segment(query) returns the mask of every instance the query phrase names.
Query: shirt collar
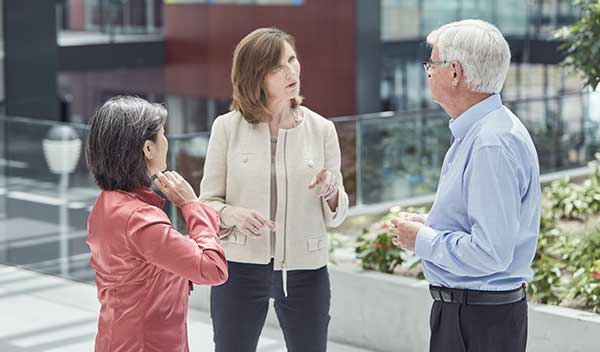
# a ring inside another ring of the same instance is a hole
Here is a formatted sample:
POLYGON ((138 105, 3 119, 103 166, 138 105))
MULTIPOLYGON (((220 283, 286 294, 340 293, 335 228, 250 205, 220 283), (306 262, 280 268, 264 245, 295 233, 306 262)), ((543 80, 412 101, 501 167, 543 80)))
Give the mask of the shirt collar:
POLYGON ((452 134, 455 139, 459 140, 463 139, 474 123, 480 120, 490 112, 502 106, 502 101, 499 94, 494 94, 489 97, 476 104, 471 107, 457 118, 453 120, 450 120, 449 126, 452 134))
POLYGON ((134 197, 148 204, 158 207, 162 209, 165 203, 165 200, 150 188, 146 187, 137 188, 131 192, 127 192, 134 197))

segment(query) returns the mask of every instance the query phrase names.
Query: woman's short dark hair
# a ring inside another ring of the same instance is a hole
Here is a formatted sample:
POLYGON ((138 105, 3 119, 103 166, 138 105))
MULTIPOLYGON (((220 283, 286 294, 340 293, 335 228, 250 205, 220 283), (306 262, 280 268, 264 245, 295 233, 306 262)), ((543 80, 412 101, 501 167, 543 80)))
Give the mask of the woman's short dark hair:
POLYGON ((150 103, 142 98, 131 96, 117 96, 110 99, 101 106, 92 117, 86 147, 86 162, 99 187, 104 190, 117 190, 130 191, 140 187, 149 187, 151 182, 147 174, 147 169, 143 151, 143 147, 146 140, 156 141, 157 134, 166 121, 167 111, 162 105, 150 103))

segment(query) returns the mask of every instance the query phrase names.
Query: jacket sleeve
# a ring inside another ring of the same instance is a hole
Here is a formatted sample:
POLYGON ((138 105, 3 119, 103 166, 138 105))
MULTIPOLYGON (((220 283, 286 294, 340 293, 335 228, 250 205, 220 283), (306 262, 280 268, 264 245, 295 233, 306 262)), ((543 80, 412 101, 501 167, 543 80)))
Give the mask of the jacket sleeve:
MULTIPOLYGON (((214 120, 209 141, 202 179, 200 187, 200 200, 214 208, 219 215, 227 204, 225 203, 226 195, 226 190, 228 150, 228 143, 223 118, 219 117, 214 120)), ((221 239, 231 234, 234 228, 225 226, 220 220, 219 222, 221 239)))
POLYGON ((215 210, 197 201, 193 201, 182 206, 181 210, 188 228, 189 238, 184 236, 174 229, 167 215, 159 208, 149 205, 138 208, 131 216, 128 222, 127 231, 131 245, 149 262, 163 269, 181 276, 198 284, 220 285, 228 279, 227 261, 219 238, 218 221, 215 210))
POLYGON ((328 123, 329 127, 327 135, 324 144, 325 168, 331 172, 332 172, 339 184, 338 195, 338 207, 333 212, 330 208, 326 200, 322 200, 322 205, 325 223, 329 227, 337 227, 346 219, 349 203, 348 196, 343 185, 343 178, 341 172, 341 155, 338 137, 334 123, 329 121, 328 123))

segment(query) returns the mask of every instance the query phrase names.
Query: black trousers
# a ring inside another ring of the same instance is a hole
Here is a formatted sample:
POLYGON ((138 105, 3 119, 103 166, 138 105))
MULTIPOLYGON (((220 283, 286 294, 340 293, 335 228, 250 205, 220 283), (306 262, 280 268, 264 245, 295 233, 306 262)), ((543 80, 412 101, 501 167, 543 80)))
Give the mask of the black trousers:
POLYGON ((432 307, 430 319, 431 336, 430 343, 430 352, 525 352, 527 337, 527 301, 524 299, 516 303, 501 305, 470 305, 447 303, 436 301, 432 307))
POLYGON ((255 352, 260 335, 267 315, 269 298, 273 298, 276 314, 283 332, 288 352, 325 352, 327 344, 327 332, 330 319, 329 313, 330 303, 330 284, 328 271, 326 266, 316 270, 301 270, 287 271, 288 298, 284 296, 281 271, 273 271, 273 263, 265 265, 228 262, 229 278, 226 284, 211 288, 211 314, 216 352, 255 352))

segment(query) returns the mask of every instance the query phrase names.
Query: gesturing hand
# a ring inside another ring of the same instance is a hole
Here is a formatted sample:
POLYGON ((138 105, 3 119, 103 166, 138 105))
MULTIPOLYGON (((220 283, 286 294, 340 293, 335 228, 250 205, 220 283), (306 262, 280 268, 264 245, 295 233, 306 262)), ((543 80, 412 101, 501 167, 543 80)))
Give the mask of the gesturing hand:
POLYGON ((227 226, 236 226, 238 230, 251 238, 255 239, 260 237, 260 231, 266 227, 271 230, 275 230, 275 224, 257 211, 241 207, 228 206, 221 211, 221 221, 227 226))
POLYGON ((337 198, 338 194, 339 186, 336 181, 335 177, 329 170, 325 169, 321 169, 313 181, 309 184, 308 188, 311 189, 318 188, 319 194, 317 195, 327 201, 334 198, 337 198))

